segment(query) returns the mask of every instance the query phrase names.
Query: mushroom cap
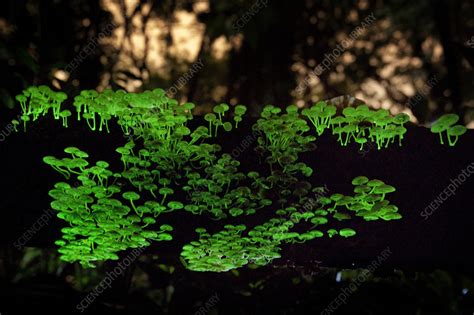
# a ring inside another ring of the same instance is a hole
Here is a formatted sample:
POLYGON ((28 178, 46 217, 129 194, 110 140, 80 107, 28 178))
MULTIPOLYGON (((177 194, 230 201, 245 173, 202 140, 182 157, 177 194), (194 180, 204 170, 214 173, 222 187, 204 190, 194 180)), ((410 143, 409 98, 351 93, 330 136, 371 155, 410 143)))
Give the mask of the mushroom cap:
POLYGON ((345 122, 346 122, 346 118, 342 116, 337 116, 331 119, 331 123, 332 125, 337 124, 341 124, 345 122))
POLYGON ((363 144, 367 143, 368 140, 366 138, 360 137, 358 137, 355 139, 356 143, 363 144))
POLYGON ((352 184, 355 185, 361 185, 365 184, 370 181, 369 180, 366 176, 357 176, 359 177, 355 177, 352 181, 352 184))
POLYGON ((227 131, 227 132, 232 130, 232 124, 229 122, 225 122, 223 125, 224 130, 227 131))
POLYGON ((365 114, 370 111, 369 106, 365 104, 361 104, 356 107, 356 110, 357 112, 365 114))
POLYGON ((370 211, 375 213, 376 212, 387 206, 388 206, 389 202, 388 200, 382 200, 384 201, 379 201, 375 202, 375 204, 371 207, 370 211))
POLYGON ((61 164, 60 159, 59 161, 56 157, 52 156, 47 156, 43 157, 43 162, 49 165, 54 165, 61 164))
POLYGON ((390 212, 390 213, 383 214, 382 217, 383 219, 388 220, 397 220, 402 218, 402 215, 398 213, 394 212, 390 212))
POLYGON ((213 122, 216 121, 217 118, 215 114, 213 113, 207 113, 204 117, 205 120, 209 122, 213 122))
POLYGON ((344 228, 340 230, 339 233, 342 237, 350 237, 355 235, 356 233, 356 231, 350 228, 344 228))
POLYGON ((453 125, 459 121, 459 116, 456 114, 446 114, 442 116, 434 123, 437 124, 441 124, 446 126, 450 126, 453 125))
POLYGON ((373 187, 377 187, 385 184, 384 183, 384 182, 380 180, 376 179, 374 179, 367 182, 367 184, 368 186, 373 187))
POLYGON ((448 129, 449 126, 441 123, 436 122, 434 123, 433 123, 430 129, 432 133, 440 133, 448 129))
POLYGON ((405 127, 401 126, 396 126, 394 130, 394 134, 397 135, 404 135, 407 131, 407 129, 405 127))
POLYGON ((467 129, 465 126, 461 125, 457 125, 450 127, 447 131, 449 136, 460 136, 466 133, 467 129))
POLYGON ((333 215, 333 219, 334 218, 340 221, 345 220, 351 219, 351 216, 349 214, 343 213, 338 212, 333 215))
POLYGON ((213 112, 220 114, 224 113, 226 110, 225 106, 222 105, 224 104, 220 104, 215 106, 214 105, 213 112))
POLYGON ((314 211, 315 215, 324 216, 328 214, 328 212, 326 210, 322 209, 318 209, 314 211))
POLYGON ((54 184, 54 187, 58 189, 66 190, 71 188, 71 187, 68 183, 62 182, 56 182, 58 183, 54 184))
POLYGON ((122 195, 124 199, 131 200, 136 200, 140 199, 140 195, 135 192, 131 191, 129 191, 122 194, 122 195))
POLYGON ((180 126, 175 129, 175 134, 179 136, 185 136, 190 134, 191 133, 190 129, 184 126, 180 126))
POLYGON ((410 116, 405 113, 398 113, 393 119, 395 123, 400 124, 404 124, 410 121, 410 116))
POLYGON ((330 199, 334 201, 338 201, 342 199, 344 196, 344 195, 337 193, 332 195, 331 194, 330 199))
POLYGON ((384 184, 383 185, 377 186, 375 187, 374 192, 374 193, 379 194, 390 193, 395 191, 396 190, 394 186, 384 184))
POLYGON ((89 165, 89 162, 87 160, 80 158, 76 158, 71 161, 70 166, 71 168, 75 168, 77 167, 81 168, 85 167, 89 165))
POLYGON ((302 240, 313 240, 311 239, 315 238, 314 234, 312 234, 308 232, 304 233, 303 233, 298 236, 299 239, 302 240))
POLYGON ((293 114, 298 112, 299 108, 295 105, 290 105, 286 107, 286 112, 290 114, 293 114))
POLYGON ((195 104, 190 102, 186 102, 188 103, 185 103, 182 105, 184 109, 189 110, 191 110, 195 108, 195 104))
POLYGON ((320 197, 318 200, 318 202, 322 205, 327 205, 332 203, 332 200, 330 198, 324 197, 320 197))
POLYGON ((160 233, 158 237, 160 241, 161 240, 166 241, 171 241, 173 239, 171 235, 167 233, 160 233))
POLYGON ((244 213, 244 210, 239 208, 233 208, 229 210, 229 212, 231 215, 232 216, 238 216, 244 213))
POLYGON ((355 202, 350 205, 348 205, 348 209, 353 211, 357 211, 365 209, 366 207, 363 203, 359 202, 355 202))
POLYGON ((311 223, 315 224, 320 225, 328 223, 328 219, 324 217, 317 216, 312 218, 311 219, 311 223))
POLYGON ((371 189, 372 188, 366 185, 359 185, 354 188, 354 192, 360 194, 368 193, 371 189))
POLYGON ((159 193, 163 195, 173 194, 174 192, 174 190, 168 187, 164 187, 159 189, 159 193))
POLYGON ((243 105, 239 105, 241 104, 237 105, 236 104, 234 111, 236 115, 241 116, 247 111, 247 107, 243 105))
POLYGON ((173 231, 173 227, 172 226, 167 224, 164 224, 160 226, 160 230, 165 231, 173 231))
POLYGON ((337 110, 336 106, 332 105, 328 105, 328 106, 324 108, 323 112, 325 116, 330 117, 334 116, 336 114, 337 110))
POLYGON ((152 224, 156 223, 156 220, 154 218, 150 217, 145 217, 143 220, 144 223, 148 224, 152 224))
POLYGON ((181 202, 177 201, 171 201, 169 202, 168 202, 167 206, 172 209, 180 209, 184 208, 184 206, 181 202))
POLYGON ((352 107, 347 107, 343 109, 343 115, 347 117, 352 117, 358 114, 356 111, 356 109, 352 107))
POLYGON ((21 94, 20 94, 16 96, 15 99, 20 102, 24 102, 28 99, 27 98, 25 95, 21 94))
POLYGON ((81 151, 76 147, 71 146, 66 148, 65 147, 64 152, 71 154, 74 154, 79 151, 81 151))
POLYGON ((323 237, 324 235, 324 233, 322 231, 318 230, 312 230, 306 233, 312 234, 314 237, 318 238, 316 237, 323 237))
POLYGON ((72 115, 71 111, 69 110, 64 110, 62 111, 58 114, 62 117, 68 117, 72 115))

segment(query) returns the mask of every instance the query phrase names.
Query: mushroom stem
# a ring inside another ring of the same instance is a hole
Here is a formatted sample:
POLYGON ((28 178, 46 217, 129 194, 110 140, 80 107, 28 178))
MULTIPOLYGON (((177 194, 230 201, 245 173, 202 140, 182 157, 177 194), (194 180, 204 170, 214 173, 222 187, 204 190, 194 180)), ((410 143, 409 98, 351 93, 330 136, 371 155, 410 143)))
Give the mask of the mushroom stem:
POLYGON ((451 137, 449 134, 447 135, 448 141, 450 146, 454 146, 456 143, 458 139, 458 136, 454 136, 455 140, 453 141, 451 141, 451 137))

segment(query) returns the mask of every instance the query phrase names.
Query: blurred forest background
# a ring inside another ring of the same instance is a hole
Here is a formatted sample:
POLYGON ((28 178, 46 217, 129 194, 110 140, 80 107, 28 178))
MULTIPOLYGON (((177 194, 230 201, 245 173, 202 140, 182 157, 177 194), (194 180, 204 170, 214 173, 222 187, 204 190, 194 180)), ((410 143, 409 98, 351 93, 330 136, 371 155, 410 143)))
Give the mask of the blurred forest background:
POLYGON ((313 0, 281 1, 259 0, 220 1, 212 0, 104 0, 98 1, 76 0, 4 0, 0 5, 0 67, 3 79, 0 89, 0 117, 6 121, 16 116, 14 96, 27 86, 34 84, 46 84, 66 91, 71 97, 83 89, 122 88, 130 92, 162 87, 177 99, 194 101, 202 111, 215 103, 244 104, 250 106, 255 115, 265 103, 282 106, 294 104, 303 107, 319 100, 349 94, 376 108, 388 108, 394 113, 405 112, 411 115, 414 122, 428 123, 445 112, 454 112, 464 116, 465 124, 474 127, 474 2, 470 0, 401 0, 319 1, 313 0), (315 69, 324 62, 327 67, 314 75, 315 69), (345 40, 348 45, 338 49, 345 40))
MULTIPOLYGON (((408 113, 414 122, 428 124, 443 113, 453 112, 461 115, 466 125, 474 129, 474 0, 366 0, 352 1, 330 0, 236 0, 232 1, 216 0, 1 0, 0 5, 0 129, 20 113, 14 97, 28 86, 43 84, 66 91, 71 98, 84 89, 123 89, 132 92, 161 87, 180 100, 196 102, 198 111, 205 112, 215 103, 246 104, 255 116, 266 103, 282 107, 295 103, 302 108, 322 99, 351 95, 373 107, 408 113)), ((289 267, 271 271, 247 270, 210 276, 162 264, 159 256, 141 257, 134 270, 130 270, 90 310, 102 314, 145 314, 145 310, 158 314, 187 314, 197 310, 215 293, 219 293, 220 314, 244 314, 246 309, 253 309, 255 314, 283 314, 315 312, 328 305, 346 283, 358 274, 358 270, 319 269, 311 273, 300 266, 285 262, 289 267)), ((340 314, 471 314, 474 307, 474 281, 472 276, 435 270, 423 273, 381 270, 340 309, 340 314)), ((106 265, 100 270, 86 271, 59 261, 55 249, 26 248, 22 253, 0 248, 0 313, 5 314, 19 313, 18 306, 50 310, 50 304, 63 311, 102 280, 106 265)))

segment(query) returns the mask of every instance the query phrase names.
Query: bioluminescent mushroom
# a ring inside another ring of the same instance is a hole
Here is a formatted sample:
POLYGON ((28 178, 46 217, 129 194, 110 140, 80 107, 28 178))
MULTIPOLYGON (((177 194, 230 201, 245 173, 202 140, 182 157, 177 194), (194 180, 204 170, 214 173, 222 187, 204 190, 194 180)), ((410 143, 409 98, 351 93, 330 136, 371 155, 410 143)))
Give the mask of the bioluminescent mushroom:
MULTIPOLYGON (((345 238, 351 231, 344 229, 338 231, 330 227, 334 220, 363 219, 368 221, 381 219, 388 220, 401 218, 397 207, 389 203, 384 197, 395 188, 362 175, 353 180, 354 196, 333 193, 330 198, 321 195, 327 192, 300 180, 302 176, 311 177, 314 170, 300 160, 300 154, 314 150, 316 137, 330 127, 343 146, 354 140, 362 146, 369 141, 376 142, 379 147, 386 147, 398 137, 400 142, 406 130, 402 125, 408 121, 405 115, 390 116, 387 110, 372 111, 366 106, 344 109, 342 116, 337 116, 335 107, 322 101, 300 113, 298 106, 290 105, 284 110, 271 105, 265 107, 253 129, 257 137, 255 152, 269 165, 269 171, 243 173, 239 171, 240 163, 229 154, 221 153, 222 148, 216 144, 207 143, 207 139, 217 134, 220 127, 229 132, 234 126, 224 118, 231 107, 224 103, 216 106, 204 118, 209 127, 189 125, 195 105, 191 103, 180 104, 175 100, 168 98, 162 88, 135 94, 107 89, 103 92, 83 91, 73 100, 78 119, 84 117, 92 130, 109 130, 109 122, 115 121, 130 140, 117 150, 124 169, 120 172, 112 171, 114 163, 99 161, 90 164, 88 154, 74 147, 65 148, 68 158, 44 157, 45 162, 68 178, 79 183, 73 187, 67 183, 59 183, 48 193, 53 198, 52 207, 59 217, 70 225, 72 229, 64 229, 62 239, 57 242, 62 259, 69 262, 77 261, 85 267, 93 267, 97 260, 118 259, 117 251, 151 245, 151 241, 172 240, 172 226, 162 224, 156 232, 156 217, 165 212, 184 210, 196 215, 210 214, 215 221, 243 215, 251 216, 261 209, 267 209, 273 202, 265 196, 274 196, 280 205, 275 212, 277 216, 247 231, 246 225, 225 225, 222 231, 212 234, 204 229, 197 229, 200 238, 184 246, 181 257, 188 269, 198 271, 226 271, 250 264, 262 266, 280 257, 280 246, 286 243, 300 243, 323 237, 325 233, 313 228, 327 225, 329 238, 339 234, 345 238), (317 194, 316 204, 311 198, 310 191, 317 194), (174 201, 168 201, 168 195, 175 195, 174 201), (140 199, 144 201, 140 206, 133 203, 140 199), (312 134, 308 121, 316 128, 312 134), (304 225, 315 225, 304 231, 304 225), (163 197, 158 201, 156 191, 163 197)), ((30 89, 18 98, 26 121, 35 120, 52 107, 55 120, 61 118, 66 128, 69 113, 58 106, 66 98, 44 87, 30 89)), ((236 129, 246 111, 244 105, 236 105, 233 114, 236 129)), ((458 130, 453 127, 450 141, 456 142, 458 130)))
POLYGON ((157 221, 153 218, 149 217, 145 217, 143 220, 143 224, 144 223, 146 224, 142 227, 145 227, 151 224, 157 223, 155 222, 157 221))
POLYGON ((73 114, 68 110, 64 110, 60 112, 59 115, 62 119, 64 128, 65 127, 68 127, 67 120, 67 118, 71 116, 73 114))
POLYGON ((135 211, 136 212, 137 212, 136 208, 133 202, 140 199, 140 195, 135 192, 131 191, 129 191, 122 194, 123 198, 129 200, 132 206, 135 211))
POLYGON ((382 196, 382 200, 384 199, 386 194, 389 193, 394 192, 396 189, 392 186, 384 184, 383 185, 377 186, 374 187, 373 192, 376 194, 381 194, 382 196))
POLYGON ((380 180, 376 179, 375 179, 368 181, 366 184, 367 186, 372 187, 372 191, 377 187, 384 185, 384 182, 380 180))
POLYGON ((456 126, 449 127, 447 130, 447 132, 448 142, 450 146, 454 146, 457 142, 459 137, 460 136, 466 133, 467 129, 465 126, 459 125, 454 125, 456 126), (450 138, 453 137, 454 137, 454 141, 450 138))
POLYGON ((366 176, 359 176, 357 177, 352 180, 352 184, 357 186, 366 184, 369 180, 366 176))
POLYGON ((318 216, 313 217, 310 221, 317 226, 317 225, 321 225, 326 224, 328 223, 328 219, 324 217, 318 216))
POLYGON ((168 208, 169 208, 173 210, 176 210, 184 208, 184 206, 181 202, 177 201, 171 201, 167 203, 168 208))
POLYGON ((240 121, 242 121, 242 116, 246 113, 247 109, 246 106, 242 105, 236 105, 234 109, 234 114, 235 128, 237 128, 240 121))
POLYGON ((331 238, 339 233, 338 232, 338 231, 334 229, 329 229, 327 232, 328 236, 331 238))
POLYGON ((163 204, 167 196, 174 193, 174 190, 168 187, 164 187, 159 189, 159 194, 163 195, 163 197, 161 201, 161 204, 163 204))
POLYGON ((448 142, 450 146, 454 146, 458 139, 458 137, 466 132, 466 128, 462 125, 452 126, 459 121, 459 116, 456 114, 446 114, 442 116, 431 125, 431 132, 435 133, 439 133, 440 141, 441 144, 444 144, 442 134, 445 130, 447 133, 448 142), (455 139, 454 141, 450 140, 452 135, 455 139))
POLYGON ((349 237, 356 235, 356 231, 352 229, 348 228, 344 228, 339 231, 339 235, 346 238, 349 237))

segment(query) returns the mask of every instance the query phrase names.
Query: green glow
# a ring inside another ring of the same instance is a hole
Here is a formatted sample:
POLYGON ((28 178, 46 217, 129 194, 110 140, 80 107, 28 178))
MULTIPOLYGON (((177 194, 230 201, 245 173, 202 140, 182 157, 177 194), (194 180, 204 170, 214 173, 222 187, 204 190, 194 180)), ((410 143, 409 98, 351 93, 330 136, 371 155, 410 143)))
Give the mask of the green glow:
POLYGON ((459 137, 465 133, 466 133, 467 129, 464 125, 455 125, 459 120, 459 116, 455 114, 445 114, 432 124, 431 128, 431 132, 439 134, 441 144, 444 144, 443 137, 443 132, 446 132, 446 138, 447 136, 449 146, 454 146, 457 142, 459 137))
MULTIPOLYGON (((248 188, 236 185, 247 177, 236 170, 240 163, 227 154, 218 157, 219 145, 203 143, 205 139, 217 135, 219 128, 230 131, 233 125, 223 119, 229 108, 228 104, 218 104, 207 118, 209 128, 201 126, 192 131, 186 125, 193 118, 192 111, 195 106, 191 103, 179 104, 174 100, 167 98, 161 88, 139 94, 107 90, 102 93, 90 90, 81 92, 75 99, 73 104, 76 108, 78 120, 84 119, 92 131, 109 131, 108 120, 115 118, 125 134, 131 134, 131 139, 116 150, 123 165, 123 172, 113 173, 107 170, 109 164, 104 161, 97 162, 95 166, 88 167, 88 154, 74 147, 65 148, 65 152, 71 154, 72 158, 57 159, 51 156, 45 157, 44 161, 71 181, 73 176, 90 186, 85 190, 95 194, 96 199, 90 200, 86 207, 89 217, 94 215, 93 210, 107 211, 107 207, 101 204, 103 198, 121 197, 126 204, 118 199, 113 199, 122 210, 121 215, 128 214, 128 222, 135 233, 146 233, 140 245, 149 246, 147 238, 158 240, 171 240, 172 236, 167 233, 173 229, 168 225, 162 225, 160 231, 143 230, 148 226, 152 227, 161 213, 184 209, 196 214, 210 211, 215 218, 222 219, 229 215, 234 216, 253 214, 257 209, 269 204, 269 200, 260 198, 248 188), (193 191, 189 204, 168 200, 177 189, 193 191), (168 178, 188 180, 187 185, 178 186, 168 178), (127 182, 131 187, 120 195, 122 185, 127 182), (137 147, 137 141, 144 144, 142 148, 137 147), (121 181, 121 185, 114 184, 121 181)), ((87 259, 85 247, 78 256, 69 251, 62 259, 69 261, 79 260, 85 267, 93 267, 91 261, 109 259, 87 259)), ((240 105, 235 107, 234 114, 235 128, 246 111, 246 106, 240 105)), ((65 201, 60 199, 52 202, 56 208, 76 214, 79 210, 66 208, 65 201)), ((114 239, 120 246, 119 250, 124 250, 133 246, 124 239, 114 239)), ((63 126, 67 128, 67 119, 71 114, 68 109, 57 114, 63 118, 63 126)), ((60 212, 58 216, 68 222, 70 214, 60 212)), ((65 251, 71 246, 61 240, 61 251, 65 251)), ((120 217, 122 229, 128 224, 120 217)), ((135 241, 139 240, 136 235, 132 235, 135 241)), ((95 242, 89 241, 92 249, 95 242)))
POLYGON ((136 248, 150 245, 150 240, 168 240, 168 236, 162 236, 163 231, 153 231, 143 229, 148 225, 156 223, 154 219, 143 215, 151 212, 146 205, 135 208, 132 202, 137 200, 141 197, 132 191, 123 193, 124 198, 130 200, 135 211, 139 212, 139 216, 134 215, 129 206, 125 205, 117 198, 121 189, 115 183, 119 177, 108 169, 108 162, 99 161, 92 167, 86 159, 88 154, 74 147, 68 147, 64 151, 72 156, 61 160, 51 157, 44 158, 49 164, 65 175, 74 176, 76 182, 81 184, 73 186, 64 182, 56 183, 49 194, 54 200, 50 205, 54 210, 58 211, 57 216, 68 223, 69 227, 62 228, 63 238, 54 243, 60 247, 61 259, 68 262, 79 261, 83 267, 95 267, 94 262, 102 260, 118 260, 117 252, 129 248, 136 248))
MULTIPOLYGON (((354 140, 362 148, 369 141, 377 143, 379 149, 393 143, 397 137, 400 144, 406 129, 402 126, 409 120, 403 113, 392 118, 386 110, 372 111, 366 106, 344 109, 342 116, 336 115, 337 109, 322 102, 300 112, 298 106, 290 105, 284 111, 271 105, 266 105, 253 129, 258 135, 255 151, 268 168, 260 168, 260 172, 251 171, 246 174, 240 171, 240 163, 229 154, 221 152, 221 147, 211 142, 211 138, 237 128, 247 110, 244 105, 236 105, 232 111, 228 104, 220 104, 204 117, 204 125, 192 128, 194 103, 179 104, 176 100, 168 98, 162 88, 140 93, 106 90, 101 93, 91 90, 82 91, 74 100, 72 105, 76 110, 75 119, 82 121, 93 131, 108 132, 115 126, 109 124, 112 119, 128 137, 127 142, 115 149, 121 170, 112 170, 109 161, 93 161, 88 153, 73 146, 65 148, 66 157, 45 156, 43 161, 64 176, 68 182, 57 182, 48 194, 53 199, 51 206, 68 225, 62 229, 62 239, 55 241, 62 259, 68 262, 78 261, 85 267, 94 267, 96 262, 118 258, 118 252, 132 248, 149 246, 152 241, 172 241, 173 227, 165 223, 161 214, 176 211, 186 211, 196 215, 210 216, 214 220, 236 219, 255 214, 260 211, 272 211, 273 217, 251 229, 243 225, 225 225, 222 230, 211 235, 205 228, 196 228, 199 238, 182 247, 181 259, 189 270, 222 272, 248 265, 263 266, 280 257, 281 247, 286 244, 302 243, 324 237, 353 237, 357 232, 349 227, 339 227, 361 218, 367 221, 401 219, 397 206, 392 205, 385 197, 396 189, 380 180, 359 176, 353 179, 354 194, 350 196, 338 193, 326 196, 324 187, 314 187, 304 179, 313 175, 313 169, 300 161, 300 155, 314 150, 316 137, 312 135, 308 120, 315 128, 318 136, 330 128, 343 146, 354 140), (268 196, 277 196, 273 205, 268 196)), ((22 118, 25 130, 27 123, 47 114, 50 108, 54 119, 61 119, 64 127, 68 127, 71 111, 60 107, 66 96, 63 92, 54 92, 46 87, 28 89, 17 97, 22 109, 22 118)), ((462 132, 460 127, 446 129, 454 143, 462 132)))
POLYGON ((348 228, 344 228, 339 231, 339 235, 341 235, 343 237, 350 237, 355 235, 356 233, 356 231, 352 229, 348 228))
POLYGON ((343 109, 342 116, 336 116, 336 107, 322 101, 317 103, 309 109, 305 109, 301 112, 314 126, 318 136, 322 135, 326 129, 331 128, 333 134, 338 136, 338 140, 341 145, 346 146, 353 140, 360 145, 360 151, 367 142, 376 142, 378 149, 385 148, 398 137, 400 146, 407 129, 402 126, 409 121, 409 116, 403 113, 392 117, 386 109, 380 109, 376 111, 370 110, 367 105, 360 105, 356 108, 348 107, 343 109))
MULTIPOLYGON (((248 264, 263 266, 280 257, 281 246, 285 243, 301 243, 322 237, 326 235, 331 238, 337 236, 346 238, 356 236, 356 231, 351 228, 343 228, 338 230, 329 227, 331 217, 337 221, 344 221, 352 218, 351 213, 356 217, 361 217, 367 221, 382 219, 387 221, 401 218, 397 208, 383 197, 396 190, 392 186, 386 185, 383 181, 375 179, 371 180, 364 176, 357 176, 353 181, 355 196, 345 196, 341 194, 334 194, 323 203, 325 208, 321 208, 321 196, 318 208, 301 211, 304 203, 296 203, 289 207, 278 209, 275 213, 279 217, 274 217, 263 224, 255 227, 246 233, 247 228, 243 225, 236 226, 226 225, 224 230, 212 235, 208 234, 204 228, 195 229, 199 236, 199 241, 194 241, 184 246, 181 255, 183 262, 188 269, 196 271, 205 271, 222 272, 241 267, 248 264), (312 228, 300 233, 295 231, 296 227, 309 221, 313 224, 312 228), (325 227, 326 233, 320 228, 325 227)), ((312 190, 319 191, 319 186, 312 190)), ((251 174, 255 178, 256 174, 251 174)))
POLYGON ((42 85, 37 87, 30 87, 24 90, 22 94, 16 96, 16 100, 20 103, 22 114, 21 119, 24 124, 24 129, 26 132, 26 125, 27 121, 35 121, 41 116, 47 115, 50 109, 51 109, 55 119, 63 118, 63 125, 67 127, 67 117, 71 114, 70 111, 65 111, 61 112, 61 103, 67 99, 67 95, 63 92, 55 92, 46 86, 42 85))

